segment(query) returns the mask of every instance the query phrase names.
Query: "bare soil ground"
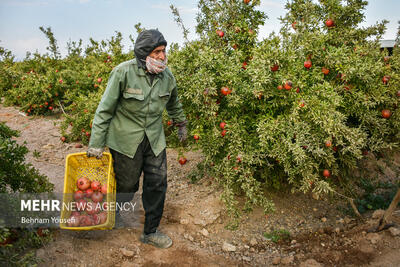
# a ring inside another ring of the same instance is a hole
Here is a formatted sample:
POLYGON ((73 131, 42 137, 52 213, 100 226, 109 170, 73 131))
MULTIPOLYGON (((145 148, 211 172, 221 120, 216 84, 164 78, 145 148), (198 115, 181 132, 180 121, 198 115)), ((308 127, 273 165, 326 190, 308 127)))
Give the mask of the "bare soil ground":
MULTIPOLYGON (((357 220, 344 214, 338 207, 340 201, 329 199, 314 199, 311 194, 292 194, 288 192, 270 193, 276 205, 276 212, 265 216, 259 208, 242 217, 240 228, 235 231, 224 229, 230 218, 226 217, 224 204, 220 200, 221 190, 211 177, 207 177, 194 184, 186 177, 201 159, 201 154, 194 152, 185 153, 189 163, 181 167, 177 161, 177 152, 173 149, 168 149, 168 189, 164 215, 160 229, 170 235, 174 243, 171 248, 163 250, 138 242, 143 227, 144 213, 140 203, 140 195, 134 196, 139 208, 132 214, 122 214, 127 228, 115 230, 78 232, 59 230, 53 232, 54 240, 36 252, 37 257, 43 261, 38 266, 400 266, 400 210, 396 211, 392 218, 395 226, 378 233, 369 233, 368 230, 377 226, 378 220, 369 213, 365 214, 363 220, 357 220), (263 233, 282 229, 291 234, 289 238, 275 243, 265 237, 263 233)), ((24 117, 16 108, 0 106, 0 121, 5 121, 10 128, 21 131, 21 136, 16 139, 20 143, 26 142, 30 152, 26 160, 31 163, 54 184, 56 192, 63 192, 64 168, 65 158, 68 153, 86 151, 86 147, 76 148, 75 143, 67 144, 60 141, 59 124, 61 120, 60 116, 46 117, 24 117), (33 151, 40 152, 40 157, 33 157, 33 151)), ((377 160, 371 155, 365 166, 370 173, 380 172, 381 177, 391 180, 399 179, 400 161, 399 153, 394 153, 389 160, 377 160)))

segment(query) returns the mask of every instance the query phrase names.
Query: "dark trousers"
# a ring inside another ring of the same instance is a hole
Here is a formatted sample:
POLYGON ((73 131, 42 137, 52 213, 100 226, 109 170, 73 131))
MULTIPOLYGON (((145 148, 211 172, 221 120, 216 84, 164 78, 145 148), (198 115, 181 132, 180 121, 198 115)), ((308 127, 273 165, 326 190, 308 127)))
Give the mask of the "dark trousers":
POLYGON ((133 198, 135 193, 139 188, 139 182, 142 171, 144 173, 143 184, 142 201, 145 212, 145 216, 144 233, 147 234, 155 232, 160 223, 162 217, 167 187, 167 162, 165 149, 156 157, 152 150, 146 134, 144 138, 139 146, 133 159, 114 150, 110 149, 114 162, 114 166, 117 188, 117 203, 130 202, 133 198))

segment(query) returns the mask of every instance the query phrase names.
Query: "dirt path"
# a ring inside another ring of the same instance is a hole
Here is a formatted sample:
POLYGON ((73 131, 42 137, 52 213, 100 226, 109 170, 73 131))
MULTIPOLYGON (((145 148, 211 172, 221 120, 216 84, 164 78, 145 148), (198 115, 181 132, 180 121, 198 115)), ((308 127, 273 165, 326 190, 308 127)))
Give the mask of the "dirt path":
MULTIPOLYGON (((346 216, 338 210, 336 205, 325 199, 316 200, 310 195, 282 193, 272 195, 278 211, 265 217, 259 208, 247 216, 243 216, 242 223, 237 232, 224 229, 228 219, 224 214, 224 206, 219 197, 221 192, 211 177, 206 178, 196 184, 191 184, 186 176, 201 159, 201 155, 195 152, 187 152, 188 163, 183 166, 178 165, 176 151, 168 148, 168 191, 164 215, 160 228, 172 237, 174 244, 170 249, 162 250, 140 243, 138 239, 143 227, 143 210, 140 204, 140 195, 134 196, 139 205, 134 214, 121 214, 128 226, 124 229, 103 231, 75 232, 60 230, 54 232, 54 240, 36 253, 43 262, 38 266, 276 266, 400 266, 400 233, 400 228, 394 228, 377 233, 367 233, 368 229, 377 224, 377 220, 372 218, 370 213, 362 223, 346 216), (263 233, 283 229, 290 233, 290 238, 277 244, 264 237, 263 233)), ((16 108, 0 106, 0 121, 5 121, 10 128, 21 131, 21 136, 16 139, 20 143, 26 141, 30 152, 26 159, 47 176, 55 186, 55 192, 63 192, 64 162, 67 154, 86 150, 86 147, 75 148, 75 144, 61 143, 58 125, 61 119, 57 117, 26 117, 20 114, 16 108), (32 156, 35 150, 40 153, 39 159, 32 156)), ((399 177, 400 156, 391 168, 385 165, 384 173, 394 179, 399 177)), ((400 211, 396 210, 393 219, 400 226, 400 211)))

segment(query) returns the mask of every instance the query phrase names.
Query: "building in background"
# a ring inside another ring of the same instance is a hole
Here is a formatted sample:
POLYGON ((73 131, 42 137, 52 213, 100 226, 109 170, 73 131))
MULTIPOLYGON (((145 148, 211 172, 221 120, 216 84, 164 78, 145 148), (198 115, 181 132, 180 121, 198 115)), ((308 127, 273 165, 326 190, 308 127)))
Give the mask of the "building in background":
POLYGON ((395 45, 395 40, 380 40, 381 48, 382 50, 386 48, 388 50, 389 54, 389 56, 391 56, 393 52, 393 49, 395 45))

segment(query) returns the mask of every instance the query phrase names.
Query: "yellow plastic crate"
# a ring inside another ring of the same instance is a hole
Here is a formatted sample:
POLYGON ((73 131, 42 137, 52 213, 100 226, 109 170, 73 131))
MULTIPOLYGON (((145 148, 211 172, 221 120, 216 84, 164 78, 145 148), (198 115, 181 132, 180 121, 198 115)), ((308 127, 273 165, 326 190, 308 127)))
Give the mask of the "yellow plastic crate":
POLYGON ((66 159, 64 183, 64 189, 60 226, 61 229, 77 230, 98 230, 113 229, 115 222, 115 209, 107 209, 107 219, 105 223, 93 226, 71 227, 65 222, 71 215, 72 211, 65 208, 64 207, 73 201, 73 195, 76 190, 78 190, 76 183, 78 178, 84 176, 91 181, 96 180, 103 184, 107 184, 107 194, 104 200, 109 203, 115 203, 116 195, 116 186, 115 175, 113 170, 112 157, 110 153, 105 152, 100 160, 93 157, 88 158, 85 151, 80 153, 69 154, 66 159))

